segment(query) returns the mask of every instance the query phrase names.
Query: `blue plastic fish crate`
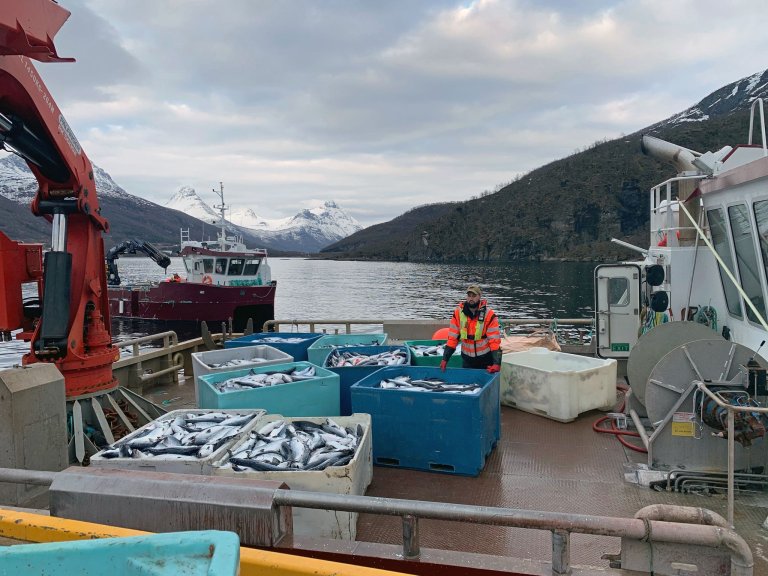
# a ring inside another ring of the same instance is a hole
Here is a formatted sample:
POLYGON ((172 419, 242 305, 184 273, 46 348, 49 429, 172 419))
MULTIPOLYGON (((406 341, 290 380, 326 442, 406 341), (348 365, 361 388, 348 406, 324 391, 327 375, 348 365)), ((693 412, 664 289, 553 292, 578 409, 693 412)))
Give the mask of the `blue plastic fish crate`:
MULTIPOLYGON (((445 345, 448 340, 410 340, 403 343, 410 348, 411 356, 411 364, 415 366, 439 366, 442 360, 442 356, 418 356, 413 352, 412 347, 421 345, 430 346, 445 345)), ((448 367, 455 368, 462 368, 462 359, 461 354, 457 352, 452 355, 448 362, 448 367)))
POLYGON ((482 471, 486 459, 499 439, 500 427, 499 376, 482 370, 451 368, 442 373, 439 368, 406 366, 384 368, 366 377, 351 388, 352 410, 356 412, 369 413, 372 418, 374 464, 475 476, 482 471), (459 394, 379 388, 380 380, 403 375, 416 379, 439 378, 452 383, 477 383, 483 387, 478 394, 459 394))
POLYGON ((200 376, 198 380, 200 406, 213 409, 232 408, 261 408, 270 413, 275 413, 293 417, 302 416, 339 416, 339 376, 330 370, 315 366, 307 362, 293 362, 200 376), (312 379, 266 387, 225 392, 219 392, 213 385, 229 379, 244 376, 250 372, 257 373, 266 373, 294 368, 301 370, 310 366, 315 367, 316 377, 312 379))
MULTIPOLYGON (((352 386, 364 378, 385 367, 377 365, 371 366, 331 367, 327 365, 332 351, 328 350, 323 364, 326 369, 338 374, 340 378, 339 384, 340 388, 340 407, 341 415, 346 416, 351 415, 353 412, 351 403, 350 390, 352 386)), ((367 347, 356 347, 347 349, 351 352, 369 355, 379 354, 384 352, 391 351, 400 350, 406 353, 405 365, 410 364, 410 352, 407 346, 369 346, 367 347)))
POLYGON ((221 531, 189 531, 133 537, 97 539, 0 547, 0 574, 76 574, 80 576, 99 576, 106 574, 113 576, 175 576, 179 574, 190 576, 236 576, 239 571, 239 539, 236 533, 221 531))
POLYGON ((274 332, 263 332, 261 333, 256 333, 226 341, 224 345, 227 348, 265 344, 282 351, 292 356, 295 361, 305 361, 308 359, 307 352, 308 348, 316 341, 325 335, 321 333, 274 332), (273 342, 268 340, 273 337, 296 338, 301 338, 300 342, 289 343, 273 342))
POLYGON ((307 350, 308 361, 322 367, 325 360, 331 350, 338 347, 352 347, 382 345, 386 344, 388 335, 384 333, 367 333, 363 334, 337 334, 324 336, 312 343, 307 350))

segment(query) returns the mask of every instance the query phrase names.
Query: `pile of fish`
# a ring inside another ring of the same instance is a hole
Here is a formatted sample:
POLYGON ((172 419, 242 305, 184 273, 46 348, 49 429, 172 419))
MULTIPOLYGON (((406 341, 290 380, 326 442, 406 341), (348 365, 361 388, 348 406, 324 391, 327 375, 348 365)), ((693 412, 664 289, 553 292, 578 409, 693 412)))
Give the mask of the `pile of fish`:
MULTIPOLYGON (((410 347, 413 355, 423 357, 421 356, 434 357, 442 357, 445 349, 445 343, 437 345, 411 345, 410 347)), ((461 344, 458 345, 454 353, 459 354, 461 353, 461 344)))
POLYGON ((297 344, 306 341, 310 337, 299 337, 277 336, 262 337, 258 340, 258 344, 265 343, 297 344))
POLYGON ((371 355, 368 355, 344 349, 336 349, 330 353, 326 362, 326 366, 333 367, 370 366, 387 366, 402 365, 407 363, 408 357, 406 349, 402 348, 371 355))
POLYGON ((222 393, 230 392, 238 390, 261 388, 287 383, 313 379, 317 376, 315 366, 311 365, 304 368, 300 368, 296 367, 280 371, 273 371, 257 373, 252 369, 245 375, 231 378, 211 385, 217 390, 222 393))
POLYGON ((318 471, 333 466, 344 466, 352 460, 364 434, 364 430, 361 424, 346 428, 327 418, 323 424, 304 420, 285 421, 281 419, 270 422, 257 431, 252 431, 247 439, 238 445, 230 452, 229 463, 234 471, 318 471))
POLYGON ((265 358, 254 357, 249 359, 241 359, 237 358, 229 360, 225 362, 217 363, 207 363, 206 365, 210 368, 224 368, 235 367, 240 366, 244 364, 249 364, 266 362, 268 360, 265 358))
POLYGON ((439 392, 465 394, 477 394, 482 390, 482 385, 475 383, 450 383, 444 380, 434 377, 419 379, 409 377, 409 376, 402 375, 392 378, 383 379, 379 383, 379 387, 383 389, 392 389, 409 390, 417 392, 439 392))
POLYGON ((254 418, 264 413, 264 410, 241 414, 217 412, 193 413, 179 415, 172 419, 154 421, 147 425, 136 435, 127 437, 116 442, 108 449, 98 455, 104 458, 141 458, 153 456, 173 456, 177 459, 191 459, 208 457, 227 441, 237 437, 254 418))

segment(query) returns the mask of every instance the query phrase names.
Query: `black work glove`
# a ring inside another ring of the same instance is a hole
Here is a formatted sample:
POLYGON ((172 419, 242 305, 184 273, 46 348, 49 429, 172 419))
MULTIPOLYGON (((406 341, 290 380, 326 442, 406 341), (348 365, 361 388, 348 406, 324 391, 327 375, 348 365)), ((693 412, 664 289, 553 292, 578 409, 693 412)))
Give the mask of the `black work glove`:
POLYGON ((447 362, 451 357, 455 351, 456 349, 447 345, 446 345, 444 349, 443 360, 447 362))
POLYGON ((491 352, 492 356, 492 364, 499 365, 501 364, 502 357, 502 353, 500 349, 491 352))

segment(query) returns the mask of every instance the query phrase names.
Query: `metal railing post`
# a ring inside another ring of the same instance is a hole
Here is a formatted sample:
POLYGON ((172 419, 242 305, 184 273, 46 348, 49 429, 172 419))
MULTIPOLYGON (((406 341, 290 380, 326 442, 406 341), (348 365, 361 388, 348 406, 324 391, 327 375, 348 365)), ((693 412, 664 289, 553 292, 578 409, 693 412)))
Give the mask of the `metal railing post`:
POLYGON ((564 530, 552 530, 552 569, 555 574, 566 574, 570 573, 570 535, 568 531, 564 530))
POLYGON ((735 457, 735 446, 734 442, 735 428, 735 411, 729 409, 727 425, 728 429, 728 475, 727 479, 728 501, 728 516, 727 521, 732 529, 734 526, 734 493, 735 457))
POLYGON ((403 550, 404 558, 409 559, 417 559, 420 555, 419 528, 418 523, 418 517, 408 514, 402 517, 403 539, 403 550))

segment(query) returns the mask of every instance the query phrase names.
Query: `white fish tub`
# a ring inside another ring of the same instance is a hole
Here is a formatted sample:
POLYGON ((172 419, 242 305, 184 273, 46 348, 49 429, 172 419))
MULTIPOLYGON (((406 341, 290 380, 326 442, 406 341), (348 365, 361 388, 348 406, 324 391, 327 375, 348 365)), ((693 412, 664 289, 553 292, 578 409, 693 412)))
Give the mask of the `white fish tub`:
MULTIPOLYGON (((252 470, 234 471, 228 461, 229 455, 214 463, 213 475, 285 482, 291 489, 341 494, 364 495, 372 479, 372 457, 371 418, 369 414, 356 413, 349 416, 331 416, 332 420, 343 427, 362 425, 365 432, 352 460, 346 466, 335 466, 316 471, 258 471, 252 470)), ((292 509, 294 535, 349 540, 355 540, 358 513, 329 510, 320 510, 296 507, 292 509)), ((259 428, 274 420, 284 420, 289 421, 300 420, 323 424, 327 417, 285 417, 275 414, 271 414, 259 419, 259 428)), ((239 445, 246 441, 245 436, 230 448, 234 452, 239 445)))
POLYGON ((250 346, 200 352, 191 354, 195 391, 195 404, 199 407, 199 396, 200 384, 198 380, 200 376, 215 374, 271 365, 294 362, 293 356, 269 345, 250 346), (209 364, 220 364, 234 360, 241 360, 245 362, 234 366, 214 368, 209 364))
POLYGON ((595 409, 611 409, 616 401, 617 362, 613 359, 600 359, 552 351, 545 348, 534 347, 526 351, 504 354, 502 358, 500 385, 500 403, 562 422, 570 422, 580 414, 595 409))
POLYGON ((214 463, 225 455, 228 449, 246 435, 254 428, 258 426, 266 413, 266 410, 231 409, 203 410, 197 409, 180 409, 168 413, 138 429, 118 441, 129 440, 141 434, 148 427, 155 423, 173 420, 179 415, 192 414, 198 415, 213 412, 220 412, 231 415, 255 414, 254 418, 239 431, 237 435, 226 441, 209 456, 202 458, 174 455, 148 455, 143 458, 106 458, 102 456, 103 450, 91 457, 90 465, 99 468, 122 469, 190 474, 211 475, 214 463))

